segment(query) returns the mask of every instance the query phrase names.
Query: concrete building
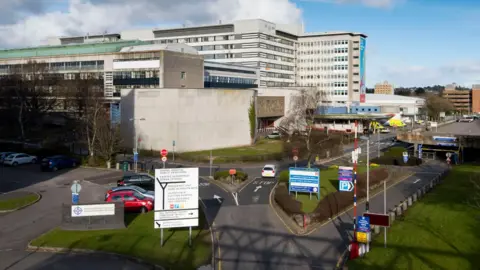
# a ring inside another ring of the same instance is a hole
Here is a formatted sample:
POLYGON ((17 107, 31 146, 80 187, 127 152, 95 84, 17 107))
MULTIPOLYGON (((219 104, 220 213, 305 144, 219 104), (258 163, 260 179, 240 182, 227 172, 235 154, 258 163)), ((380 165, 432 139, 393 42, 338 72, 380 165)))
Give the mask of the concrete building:
POLYGON ((128 30, 117 34, 92 36, 88 37, 67 37, 53 38, 48 41, 52 44, 59 44, 84 43, 107 38, 138 39, 160 44, 184 43, 194 47, 208 61, 213 61, 219 63, 227 63, 249 67, 258 68, 260 72, 259 87, 276 87, 313 86, 326 91, 331 95, 331 103, 339 105, 357 101, 364 102, 365 92, 365 59, 366 35, 360 33, 344 32, 338 32, 311 34, 305 33, 302 25, 281 25, 259 19, 237 21, 222 24, 165 29, 128 30))
POLYGON ((374 94, 379 94, 394 95, 394 86, 386 81, 382 82, 384 83, 377 83, 374 88, 374 94))
POLYGON ((471 112, 472 107, 471 103, 472 105, 471 95, 472 95, 471 91, 467 90, 456 90, 457 86, 456 84, 452 84, 445 86, 445 90, 443 92, 443 97, 450 101, 454 106, 456 111, 460 112, 467 113, 471 112))
POLYGON ((480 113, 480 85, 478 84, 472 86, 471 101, 472 104, 471 109, 473 113, 480 113))

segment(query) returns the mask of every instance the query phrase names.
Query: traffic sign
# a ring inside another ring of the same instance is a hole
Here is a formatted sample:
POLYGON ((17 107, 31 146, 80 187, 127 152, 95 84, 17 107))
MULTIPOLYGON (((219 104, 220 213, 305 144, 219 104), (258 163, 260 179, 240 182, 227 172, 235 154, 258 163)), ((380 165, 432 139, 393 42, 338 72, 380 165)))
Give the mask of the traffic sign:
POLYGON ((229 172, 230 175, 235 175, 236 173, 236 169, 230 169, 229 172))
POLYGON ((167 160, 167 158, 168 157, 164 156, 161 158, 162 162, 166 162, 167 160))
POLYGON ((76 194, 80 193, 80 192, 82 188, 80 184, 79 185, 78 181, 75 180, 71 187, 71 192, 76 194))
POLYGON ((409 152, 403 152, 403 155, 402 153, 404 163, 407 163, 409 158, 408 153, 409 152))
POLYGON ((139 153, 135 152, 133 158, 135 162, 138 162, 138 154, 139 153))
POLYGON ((447 158, 449 158, 453 155, 449 152, 447 152, 446 155, 447 158))
POLYGON ((298 154, 298 148, 293 148, 292 151, 292 152, 296 157, 298 154))
POLYGON ((423 144, 418 144, 418 158, 421 159, 422 159, 423 148, 423 144))
POLYGON ((296 161, 298 160, 298 156, 294 155, 296 156, 293 156, 293 160, 296 161))
POLYGON ((79 202, 79 194, 77 193, 72 193, 72 204, 78 204, 79 202))
POLYGON ((358 231, 356 237, 358 242, 363 243, 368 243, 368 233, 364 232, 362 232, 358 231))
POLYGON ((357 219, 357 230, 361 232, 370 232, 370 218, 367 216, 358 216, 357 219))
POLYGON ((349 192, 353 191, 354 187, 354 186, 353 182, 349 181, 339 181, 339 191, 344 191, 349 192))
POLYGON ((338 180, 341 181, 353 181, 353 167, 350 167, 340 166, 338 170, 338 180))
POLYGON ((168 151, 166 149, 162 149, 160 153, 162 157, 166 157, 168 155, 168 151))
POLYGON ((390 222, 389 215, 384 214, 372 213, 364 213, 363 216, 365 217, 369 217, 370 223, 370 225, 382 226, 383 227, 388 227, 390 226, 390 222))

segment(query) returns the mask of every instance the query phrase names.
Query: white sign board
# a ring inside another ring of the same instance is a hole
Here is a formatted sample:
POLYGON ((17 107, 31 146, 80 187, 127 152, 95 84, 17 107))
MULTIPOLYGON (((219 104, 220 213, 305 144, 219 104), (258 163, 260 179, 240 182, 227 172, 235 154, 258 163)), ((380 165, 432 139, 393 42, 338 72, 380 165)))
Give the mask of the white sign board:
POLYGON ((94 204, 90 205, 72 205, 71 208, 71 216, 74 217, 79 217, 98 216, 102 216, 115 215, 115 204, 94 204))
POLYGON ((198 168, 177 168, 173 169, 155 169, 155 209, 154 228, 167 228, 194 227, 198 226, 199 190, 199 175, 198 168))
POLYGON ((430 122, 430 126, 433 127, 438 127, 438 123, 436 122, 430 122))

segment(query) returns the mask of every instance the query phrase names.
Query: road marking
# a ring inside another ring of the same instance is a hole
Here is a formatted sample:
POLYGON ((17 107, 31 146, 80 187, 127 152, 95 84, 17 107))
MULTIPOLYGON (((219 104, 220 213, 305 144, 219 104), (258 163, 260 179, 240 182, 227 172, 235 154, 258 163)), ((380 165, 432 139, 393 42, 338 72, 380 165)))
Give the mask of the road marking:
POLYGON ((262 180, 260 181, 256 181, 252 182, 252 184, 257 185, 271 185, 275 183, 275 181, 270 181, 262 180))
POLYGON ((215 194, 213 197, 213 198, 217 200, 220 205, 222 202, 222 198, 219 196, 215 194))
POLYGON ((209 187, 210 185, 210 183, 208 182, 203 182, 199 183, 199 186, 202 187, 209 187))
POLYGON ((231 193, 237 206, 239 206, 238 195, 238 193, 234 192, 236 193, 231 193))
POLYGON ((261 177, 255 177, 254 179, 250 180, 248 180, 250 181, 246 183, 237 191, 240 192, 246 187, 250 184, 257 179, 261 179, 261 177))
POLYGON ((259 196, 255 196, 253 197, 252 198, 252 202, 256 203, 257 202, 259 201, 259 196))
POLYGON ((422 180, 420 179, 418 179, 413 182, 414 184, 419 182, 420 181, 422 180))
POLYGON ((255 192, 256 192, 261 188, 263 187, 261 186, 257 186, 254 191, 255 192))

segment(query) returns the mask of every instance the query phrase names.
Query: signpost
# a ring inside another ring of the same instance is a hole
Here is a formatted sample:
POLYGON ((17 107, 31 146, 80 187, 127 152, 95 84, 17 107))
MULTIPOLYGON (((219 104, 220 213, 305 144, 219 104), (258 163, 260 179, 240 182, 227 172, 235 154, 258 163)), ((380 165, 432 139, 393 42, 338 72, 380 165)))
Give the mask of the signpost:
POLYGON ((172 142, 172 147, 173 147, 172 151, 173 149, 172 154, 172 162, 175 162, 175 147, 176 143, 174 139, 172 142))
MULTIPOLYGON (((384 246, 386 249, 387 239, 387 232, 386 234, 387 229, 390 225, 390 220, 389 215, 386 214, 386 206, 384 206, 384 214, 372 213, 364 213, 363 216, 369 218, 370 225, 381 226, 379 227, 384 227, 384 246)), ((386 201, 386 197, 384 197, 385 199, 384 204, 386 201)), ((387 190, 383 191, 386 192, 386 191, 387 190)))
POLYGON ((236 169, 231 169, 230 168, 229 173, 231 177, 231 183, 233 186, 235 176, 237 172, 236 173, 236 169))
POLYGON ((404 151, 406 152, 402 152, 404 153, 402 154, 404 163, 407 163, 409 158, 408 152, 404 151))
POLYGON ((358 158, 361 153, 361 148, 359 147, 352 151, 352 163, 358 163, 358 158))
POLYGON ((297 165, 298 156, 295 155, 294 157, 293 155, 293 159, 295 163, 295 167, 296 169, 297 165))
POLYGON ((318 200, 320 200, 320 170, 317 168, 289 168, 289 193, 294 191, 297 198, 297 192, 309 193, 311 198, 312 193, 317 193, 318 200))
POLYGON ((78 204, 79 202, 79 194, 82 188, 80 184, 79 184, 77 180, 74 180, 72 186, 71 185, 72 199, 72 204, 78 204))
MULTIPOLYGON (((361 216, 357 217, 357 240, 362 243, 368 244, 370 237, 369 238, 371 228, 370 227, 370 221, 369 217, 364 216, 361 216)), ((368 248, 367 246, 367 250, 368 252, 368 248)))
POLYGON ((344 191, 349 192, 353 191, 354 187, 353 182, 353 167, 348 167, 341 166, 338 170, 339 190, 340 191, 344 191))
POLYGON ((451 156, 453 155, 449 152, 447 152, 446 155, 446 160, 449 165, 450 165, 451 161, 451 156))
POLYGON ((160 152, 160 153, 162 157, 161 159, 163 164, 163 168, 165 169, 165 164, 167 160, 168 151, 166 149, 162 149, 160 152))
POLYGON ((189 244, 191 247, 192 235, 192 227, 197 227, 199 222, 198 220, 199 216, 199 175, 198 168, 177 168, 173 169, 155 169, 155 200, 154 229, 161 228, 161 247, 164 243, 163 232, 163 228, 174 228, 189 227, 189 244))

